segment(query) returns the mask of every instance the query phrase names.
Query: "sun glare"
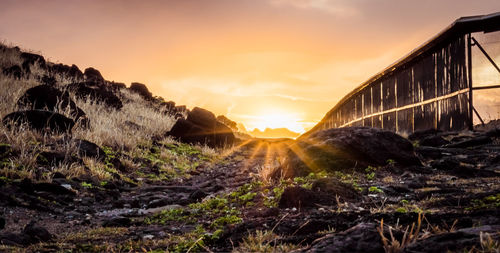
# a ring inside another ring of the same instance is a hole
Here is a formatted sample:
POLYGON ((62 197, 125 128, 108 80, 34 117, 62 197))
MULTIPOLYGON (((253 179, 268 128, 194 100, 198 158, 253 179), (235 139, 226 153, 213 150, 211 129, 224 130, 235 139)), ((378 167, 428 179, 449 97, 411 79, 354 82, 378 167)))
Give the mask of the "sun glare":
POLYGON ((298 115, 283 113, 271 113, 269 114, 265 114, 256 116, 255 122, 255 127, 262 131, 268 128, 286 128, 292 131, 300 133, 304 132, 304 128, 298 119, 298 115))

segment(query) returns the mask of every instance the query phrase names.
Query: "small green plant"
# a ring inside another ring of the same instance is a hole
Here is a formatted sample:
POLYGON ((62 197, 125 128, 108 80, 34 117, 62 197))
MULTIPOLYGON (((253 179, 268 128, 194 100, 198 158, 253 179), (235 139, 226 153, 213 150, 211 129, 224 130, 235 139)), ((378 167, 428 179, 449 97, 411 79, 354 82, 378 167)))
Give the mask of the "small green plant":
POLYGON ((395 210, 395 211, 399 213, 406 213, 409 211, 404 207, 400 207, 395 210))
POLYGON ((395 160, 391 159, 388 159, 386 162, 387 164, 392 165, 396 163, 395 160))
POLYGON ((108 183, 107 181, 101 181, 100 184, 101 187, 105 187, 108 183))
POLYGON ((93 188, 93 185, 90 183, 88 183, 84 181, 84 182, 81 183, 81 186, 85 188, 93 188))
POLYGON ((487 196, 482 199, 475 199, 471 201, 471 207, 466 208, 466 210, 482 209, 486 209, 499 208, 500 206, 500 192, 499 194, 487 196))
POLYGON ((373 186, 369 187, 368 191, 374 193, 384 193, 382 192, 384 191, 376 186, 373 186))
POLYGON ((367 180, 373 180, 375 177, 375 172, 373 172, 365 174, 367 180))

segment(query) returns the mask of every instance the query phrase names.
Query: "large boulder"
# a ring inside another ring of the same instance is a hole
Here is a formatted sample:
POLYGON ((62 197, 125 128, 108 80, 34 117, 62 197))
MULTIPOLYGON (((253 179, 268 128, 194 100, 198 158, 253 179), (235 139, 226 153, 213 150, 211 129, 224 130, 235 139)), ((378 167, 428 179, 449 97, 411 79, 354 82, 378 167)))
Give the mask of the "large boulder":
POLYGON ((19 125, 25 123, 31 128, 41 131, 46 131, 58 133, 70 132, 75 123, 72 119, 68 118, 61 114, 49 111, 41 110, 27 110, 25 111, 19 111, 11 113, 7 115, 3 118, 3 124, 10 125, 11 122, 15 125, 19 125))
POLYGON ((205 144, 211 147, 221 147, 233 145, 235 138, 233 133, 230 128, 219 122, 217 120, 214 114, 202 108, 195 107, 188 115, 187 119, 180 118, 167 134, 168 135, 176 138, 183 142, 195 144, 197 143, 201 144, 205 144))
POLYGON ((68 85, 68 89, 72 92, 78 97, 82 99, 86 99, 89 98, 93 100, 97 103, 103 103, 109 107, 118 110, 122 108, 123 104, 120 98, 111 91, 102 83, 92 81, 88 82, 82 82, 70 84, 68 85))
POLYGON ((286 178, 290 178, 298 176, 305 176, 312 172, 322 171, 363 170, 368 166, 382 166, 392 162, 401 165, 421 165, 420 161, 415 155, 412 144, 406 139, 390 131, 375 128, 361 127, 349 127, 330 129, 316 132, 306 137, 299 138, 294 144, 290 145, 286 160, 281 168, 279 168, 279 173, 275 172, 273 174, 282 176, 286 178))
POLYGON ((97 82, 104 83, 105 81, 99 70, 98 70, 94 68, 90 67, 84 70, 84 77, 86 81, 91 82, 97 82))
POLYGON ((132 82, 130 87, 129 89, 133 92, 134 92, 140 95, 145 99, 147 100, 151 100, 153 98, 152 94, 148 89, 146 85, 141 83, 136 82, 132 82))
POLYGON ((71 115, 75 121, 81 117, 85 117, 85 112, 77 106, 75 102, 70 98, 69 93, 61 91, 53 87, 46 85, 41 85, 28 89, 20 98, 17 103, 20 107, 24 108, 28 108, 41 110, 46 109, 53 111, 57 109, 61 109, 64 110, 68 109, 71 115))

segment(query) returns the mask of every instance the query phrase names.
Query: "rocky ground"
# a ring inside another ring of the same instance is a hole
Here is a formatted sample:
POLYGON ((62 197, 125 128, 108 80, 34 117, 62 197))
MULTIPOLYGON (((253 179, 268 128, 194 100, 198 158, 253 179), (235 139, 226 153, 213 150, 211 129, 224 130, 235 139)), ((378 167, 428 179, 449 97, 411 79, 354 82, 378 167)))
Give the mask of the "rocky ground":
POLYGON ((0 251, 13 252, 408 252, 498 252, 500 231, 500 132, 497 123, 479 127, 478 131, 444 132, 433 130, 421 131, 405 137, 384 130, 358 127, 326 130, 291 139, 246 139, 249 135, 237 134, 237 123, 201 108, 188 109, 152 95, 144 84, 134 82, 127 88, 125 84, 106 81, 97 69, 89 68, 82 72, 78 67, 46 62, 42 56, 0 44, 0 115, 2 119, 0 126, 0 251))
MULTIPOLYGON (((49 183, 35 183, 30 181, 2 178, 0 195, 2 212, 1 249, 5 251, 17 250, 24 251, 161 251, 194 252, 198 251, 229 252, 267 251, 328 252, 433 252, 455 251, 494 252, 499 250, 500 211, 500 189, 498 172, 500 168, 499 131, 473 132, 447 133, 430 131, 410 136, 421 165, 402 165, 391 159, 384 165, 345 170, 330 169, 291 178, 269 178, 280 165, 280 158, 286 157, 296 143, 290 140, 249 140, 221 155, 212 157, 184 175, 170 180, 158 180, 154 171, 149 177, 129 176, 134 179, 129 183, 118 180, 114 183, 104 184, 91 179, 56 177, 49 183)), ((165 145, 157 142, 158 150, 176 150, 181 144, 165 145)), ((189 155, 192 162, 201 159, 200 154, 193 149, 189 155)))

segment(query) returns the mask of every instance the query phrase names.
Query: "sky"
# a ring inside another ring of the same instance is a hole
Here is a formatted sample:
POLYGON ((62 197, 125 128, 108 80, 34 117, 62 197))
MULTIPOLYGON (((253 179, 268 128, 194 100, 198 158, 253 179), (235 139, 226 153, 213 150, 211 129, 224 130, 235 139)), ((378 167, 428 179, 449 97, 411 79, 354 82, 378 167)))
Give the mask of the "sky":
POLYGON ((40 53, 53 62, 78 65, 82 70, 88 67, 98 68, 106 79, 129 84, 134 81, 145 83, 154 94, 190 107, 199 106, 244 124, 247 130, 286 127, 295 132, 303 132, 316 124, 348 92, 434 35, 462 16, 487 14, 500 11, 500 1, 496 0, 310 0, 158 0, 142 1, 120 0, 93 1, 75 0, 0 0, 0 38, 3 42, 40 53))

